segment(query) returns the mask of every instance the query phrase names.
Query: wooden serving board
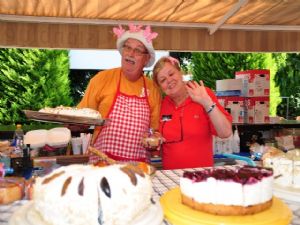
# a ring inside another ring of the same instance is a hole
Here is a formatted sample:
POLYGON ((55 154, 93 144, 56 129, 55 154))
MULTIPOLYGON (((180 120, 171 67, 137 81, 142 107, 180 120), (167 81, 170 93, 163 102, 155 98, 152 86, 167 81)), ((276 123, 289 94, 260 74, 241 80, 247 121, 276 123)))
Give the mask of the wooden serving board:
POLYGON ((106 122, 106 120, 102 119, 96 119, 85 117, 71 116, 67 115, 57 114, 47 113, 29 110, 23 110, 27 118, 32 120, 46 122, 56 123, 73 124, 74 124, 95 125, 100 126, 104 125, 106 122))

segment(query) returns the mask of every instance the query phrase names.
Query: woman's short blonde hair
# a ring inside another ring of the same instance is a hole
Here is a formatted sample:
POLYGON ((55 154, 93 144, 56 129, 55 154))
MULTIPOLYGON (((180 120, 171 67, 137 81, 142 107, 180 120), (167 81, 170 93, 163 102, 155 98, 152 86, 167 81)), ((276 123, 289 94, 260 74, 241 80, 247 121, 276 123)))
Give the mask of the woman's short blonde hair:
POLYGON ((181 71, 180 65, 178 60, 172 57, 168 57, 170 56, 166 57, 162 57, 158 60, 154 66, 153 71, 153 80, 159 87, 158 79, 157 81, 157 76, 158 74, 165 65, 166 63, 170 63, 172 65, 179 71, 181 71))

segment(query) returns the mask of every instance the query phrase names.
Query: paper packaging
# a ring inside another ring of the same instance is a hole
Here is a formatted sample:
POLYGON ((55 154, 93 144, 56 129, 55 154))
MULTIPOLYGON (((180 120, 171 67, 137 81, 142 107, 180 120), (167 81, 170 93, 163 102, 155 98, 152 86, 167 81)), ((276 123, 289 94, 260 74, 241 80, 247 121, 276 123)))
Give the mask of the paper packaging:
POLYGON ((268 96, 269 96, 270 90, 270 71, 268 70, 248 70, 246 71, 240 71, 235 73, 235 78, 238 79, 243 79, 243 96, 249 97, 268 96))

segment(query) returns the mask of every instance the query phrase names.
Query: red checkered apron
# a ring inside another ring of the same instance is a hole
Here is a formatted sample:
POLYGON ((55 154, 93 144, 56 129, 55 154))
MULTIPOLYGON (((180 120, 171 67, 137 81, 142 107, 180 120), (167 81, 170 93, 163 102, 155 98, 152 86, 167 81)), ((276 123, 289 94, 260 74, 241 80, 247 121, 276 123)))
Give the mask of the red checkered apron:
POLYGON ((150 108, 148 100, 148 95, 144 78, 143 76, 144 90, 144 96, 140 97, 133 95, 127 95, 120 92, 121 74, 120 76, 116 94, 111 108, 108 114, 109 124, 103 127, 94 144, 94 147, 100 150, 106 154, 111 158, 121 161, 148 161, 147 151, 141 144, 141 136, 148 130, 150 122, 150 108))

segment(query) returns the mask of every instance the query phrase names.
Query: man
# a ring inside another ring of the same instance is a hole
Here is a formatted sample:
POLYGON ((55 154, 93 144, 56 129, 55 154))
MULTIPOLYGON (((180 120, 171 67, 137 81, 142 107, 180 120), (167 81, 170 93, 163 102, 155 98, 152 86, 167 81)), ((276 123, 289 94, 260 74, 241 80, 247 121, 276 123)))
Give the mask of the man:
POLYGON ((148 78, 143 73, 143 68, 151 66, 155 60, 155 55, 152 43, 152 39, 156 38, 157 33, 152 32, 148 25, 144 30, 141 26, 129 25, 129 30, 125 31, 122 26, 112 29, 117 36, 117 48, 121 55, 121 67, 99 72, 96 76, 91 79, 84 96, 78 107, 82 108, 85 107, 91 108, 99 111, 103 118, 109 119, 108 125, 101 127, 96 127, 94 135, 93 146, 106 154, 112 159, 126 161, 148 161, 146 149, 141 145, 141 139, 144 133, 150 128, 158 129, 159 115, 161 97, 157 86, 148 78))

